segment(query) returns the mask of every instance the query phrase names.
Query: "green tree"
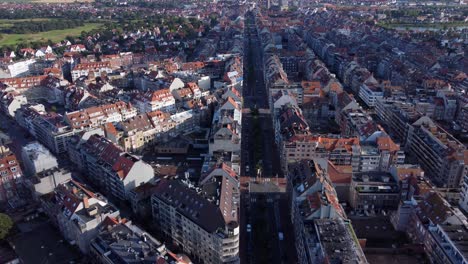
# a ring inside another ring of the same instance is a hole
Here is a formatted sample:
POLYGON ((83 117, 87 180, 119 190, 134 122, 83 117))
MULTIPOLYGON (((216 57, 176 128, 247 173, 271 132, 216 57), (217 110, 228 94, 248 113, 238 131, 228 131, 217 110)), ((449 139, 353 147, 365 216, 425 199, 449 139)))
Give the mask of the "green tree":
POLYGON ((1 213, 0 214, 0 240, 5 238, 8 233, 13 226, 13 222, 9 216, 5 214, 1 213))

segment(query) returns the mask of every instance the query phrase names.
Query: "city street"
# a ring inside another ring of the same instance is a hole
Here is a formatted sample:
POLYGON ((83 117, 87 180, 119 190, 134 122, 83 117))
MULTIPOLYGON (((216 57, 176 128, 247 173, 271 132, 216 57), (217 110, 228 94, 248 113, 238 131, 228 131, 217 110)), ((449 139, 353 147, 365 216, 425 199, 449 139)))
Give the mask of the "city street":
MULTIPOLYGON (((246 18, 244 60, 244 85, 242 94, 244 99, 242 142, 242 158, 241 175, 251 177, 253 182, 257 177, 261 178, 284 177, 281 170, 278 150, 274 138, 274 131, 269 106, 268 92, 265 87, 261 46, 253 20, 253 16, 248 14, 246 18)), ((288 263, 295 258, 295 252, 293 247, 287 247, 288 244, 294 245, 293 234, 286 229, 290 220, 289 211, 287 204, 274 199, 265 198, 254 201, 244 198, 241 207, 241 263, 288 263), (289 232, 280 239, 279 233, 289 232), (251 225, 251 231, 247 232, 247 224, 251 225)))
POLYGON ((21 148, 25 145, 34 140, 29 134, 29 133, 19 126, 16 121, 9 117, 7 117, 4 113, 0 113, 0 128, 3 132, 9 136, 12 142, 10 146, 11 150, 19 157, 21 156, 21 148))

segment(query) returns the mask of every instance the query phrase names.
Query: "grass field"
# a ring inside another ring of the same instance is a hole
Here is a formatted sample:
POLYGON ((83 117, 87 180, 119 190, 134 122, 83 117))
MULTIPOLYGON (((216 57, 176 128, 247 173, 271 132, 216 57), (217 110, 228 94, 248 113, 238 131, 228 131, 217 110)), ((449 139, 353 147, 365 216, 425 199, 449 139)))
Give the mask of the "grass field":
POLYGON ((48 18, 35 18, 31 19, 13 19, 15 20, 7 19, 0 19, 0 29, 6 29, 12 27, 15 23, 20 22, 30 22, 51 20, 48 18))
MULTIPOLYGON (((1 34, 0 42, 0 46, 15 45, 23 42, 27 43, 35 41, 48 41, 49 39, 53 42, 57 42, 63 40, 68 36, 76 36, 80 35, 82 31, 89 31, 98 28, 103 24, 100 23, 87 23, 83 26, 69 29, 55 30, 37 33, 27 34, 1 34)), ((4 20, 0 20, 0 21, 6 21, 4 20)), ((0 26, 1 28, 1 22, 0 26)))

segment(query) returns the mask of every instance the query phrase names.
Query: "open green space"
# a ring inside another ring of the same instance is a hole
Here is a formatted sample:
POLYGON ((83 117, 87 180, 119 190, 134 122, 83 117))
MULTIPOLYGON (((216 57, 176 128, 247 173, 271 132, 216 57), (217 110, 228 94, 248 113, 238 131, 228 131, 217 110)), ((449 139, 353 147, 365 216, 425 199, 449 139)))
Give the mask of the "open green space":
POLYGON ((0 29, 5 29, 13 27, 13 26, 15 23, 24 22, 29 22, 42 21, 51 20, 48 18, 34 18, 30 19, 0 19, 0 29))
MULTIPOLYGON (((58 30, 54 30, 36 33, 26 34, 1 34, 0 39, 0 46, 13 46, 21 43, 38 42, 43 41, 45 42, 49 40, 53 42, 58 42, 65 39, 68 36, 79 36, 82 31, 90 31, 98 28, 103 24, 99 23, 87 23, 83 26, 69 29, 58 30)), ((0 20, 0 27, 4 26, 9 23, 13 23, 17 20, 0 20), (5 23, 1 23, 5 21, 5 23)))

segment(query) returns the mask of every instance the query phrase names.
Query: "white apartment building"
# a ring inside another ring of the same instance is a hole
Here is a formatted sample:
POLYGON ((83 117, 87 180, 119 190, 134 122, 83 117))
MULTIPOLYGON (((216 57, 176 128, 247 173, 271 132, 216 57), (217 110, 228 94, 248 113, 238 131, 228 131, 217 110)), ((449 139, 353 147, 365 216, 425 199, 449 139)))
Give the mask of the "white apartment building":
POLYGON ((74 69, 71 70, 72 79, 74 82, 82 76, 88 76, 91 74, 95 77, 101 76, 101 74, 108 74, 113 72, 113 71, 110 66, 110 62, 91 62, 87 63, 83 63, 76 65, 74 69))
POLYGON ((378 99, 382 99, 384 94, 382 88, 376 84, 372 83, 368 83, 364 82, 361 86, 359 90, 359 96, 364 102, 368 107, 374 107, 378 99))

